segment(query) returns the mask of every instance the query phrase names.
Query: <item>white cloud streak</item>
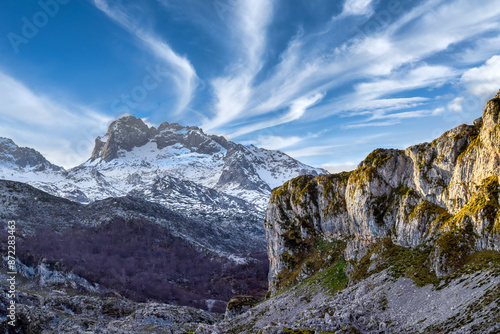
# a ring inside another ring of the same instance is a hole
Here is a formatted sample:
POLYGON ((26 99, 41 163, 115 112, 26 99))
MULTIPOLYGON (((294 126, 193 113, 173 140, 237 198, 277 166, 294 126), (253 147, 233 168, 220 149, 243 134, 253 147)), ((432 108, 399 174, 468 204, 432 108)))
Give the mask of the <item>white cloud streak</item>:
POLYGON ((415 89, 425 87, 429 88, 441 85, 453 78, 457 76, 457 72, 445 66, 435 66, 423 65, 404 73, 395 73, 388 79, 377 80, 372 82, 362 83, 356 86, 357 93, 361 95, 372 96, 374 99, 396 93, 415 89))
POLYGON ((95 6, 111 19, 124 29, 140 40, 155 56, 164 61, 167 66, 172 70, 169 74, 177 89, 178 100, 176 112, 179 113, 185 110, 189 105, 194 95, 198 82, 198 78, 194 68, 188 59, 177 54, 169 45, 153 34, 146 31, 137 25, 134 19, 123 10, 116 7, 111 8, 106 0, 94 0, 95 6))
POLYGON ((341 15, 341 16, 354 15, 368 15, 372 13, 372 8, 371 6, 372 0, 347 0, 344 2, 343 11, 341 15))
POLYGON ((461 62, 466 63, 475 63, 482 62, 487 59, 499 53, 500 35, 494 37, 481 39, 475 42, 473 46, 466 49, 458 54, 456 58, 461 62))
POLYGON ((297 136, 285 137, 269 135, 267 136, 259 136, 254 143, 256 146, 271 150, 279 150, 285 148, 294 146, 304 141, 307 137, 299 137, 297 136))
POLYGON ((19 145, 31 147, 41 151, 47 159, 53 163, 67 167, 71 167, 83 162, 90 157, 95 138, 105 132, 112 118, 83 106, 68 103, 56 102, 52 98, 35 93, 19 81, 0 71, 0 116, 2 120, 0 127, 0 136, 11 138, 19 145))
POLYGON ((311 96, 303 97, 292 102, 288 112, 281 116, 277 118, 273 118, 268 120, 252 124, 238 128, 235 132, 231 133, 230 137, 233 138, 262 129, 268 128, 287 123, 300 119, 305 114, 307 109, 319 102, 324 96, 324 94, 318 93, 311 96))
POLYGON ((240 117, 243 112, 247 110, 247 106, 253 94, 253 80, 263 66, 263 58, 266 42, 266 30, 271 20, 273 13, 273 2, 269 0, 241 0, 238 4, 231 21, 234 31, 231 42, 237 61, 226 69, 228 75, 216 78, 211 82, 216 99, 215 110, 215 116, 211 119, 206 119, 202 126, 209 131, 226 124, 240 117))
POLYGON ((380 122, 371 122, 352 124, 341 126, 345 129, 353 129, 371 127, 381 127, 390 126, 401 123, 401 121, 397 119, 393 119, 391 120, 380 122))
POLYGON ((313 156, 330 155, 332 154, 331 150, 334 149, 344 147, 347 145, 343 144, 339 144, 337 145, 330 145, 312 146, 299 149, 296 150, 286 151, 286 153, 294 158, 300 158, 313 156))
POLYGON ((500 55, 494 56, 487 60, 486 63, 479 67, 473 68, 465 72, 461 78, 461 82, 466 88, 468 92, 478 97, 484 101, 494 96, 498 92, 500 85, 500 55))

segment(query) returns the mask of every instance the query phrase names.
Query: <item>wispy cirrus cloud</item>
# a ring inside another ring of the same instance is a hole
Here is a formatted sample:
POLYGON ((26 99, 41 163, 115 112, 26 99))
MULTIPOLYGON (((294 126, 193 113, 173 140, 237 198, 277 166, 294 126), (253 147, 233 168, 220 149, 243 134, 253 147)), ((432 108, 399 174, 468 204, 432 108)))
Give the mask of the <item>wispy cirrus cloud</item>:
POLYGON ((344 3, 343 10, 340 16, 355 15, 368 15, 372 13, 373 12, 372 7, 372 0, 346 0, 344 3))
POLYGON ((391 119, 391 120, 376 122, 365 121, 365 122, 350 124, 342 126, 345 129, 354 129, 370 127, 383 127, 395 125, 401 123, 401 121, 397 119, 391 119))
POLYGON ((458 53, 456 57, 457 60, 462 63, 473 63, 484 62, 484 60, 489 58, 495 55, 498 55, 499 51, 500 39, 500 35, 492 37, 486 37, 486 38, 474 41, 473 45, 458 53))
POLYGON ((205 120, 202 126, 209 131, 240 118, 242 113, 247 110, 249 101, 253 96, 253 85, 254 79, 261 69, 264 63, 264 56, 267 34, 266 30, 273 16, 274 4, 272 0, 244 0, 239 2, 229 19, 234 29, 230 41, 236 61, 227 67, 225 76, 218 77, 211 81, 216 101, 214 106, 215 116, 205 120))
POLYGON ((365 96, 370 96, 374 99, 386 96, 400 92, 412 90, 423 87, 430 88, 437 86, 442 85, 458 75, 458 72, 446 66, 431 66, 424 64, 413 69, 393 73, 387 78, 383 78, 368 82, 361 83, 355 86, 357 94, 365 96))
POLYGON ((304 141, 306 137, 293 136, 287 137, 278 136, 270 135, 263 136, 258 136, 255 140, 251 141, 243 142, 246 144, 252 144, 266 149, 273 150, 279 150, 290 147, 294 146, 304 141))
POLYGON ((287 154, 296 158, 300 158, 314 156, 327 155, 331 155, 331 150, 346 146, 346 144, 338 144, 336 145, 324 145, 304 147, 304 148, 288 151, 287 150, 287 154))
POLYGON ((337 138, 333 144, 321 145, 309 145, 299 148, 292 150, 285 150, 286 153, 294 157, 299 157, 299 158, 315 156, 322 156, 320 155, 328 156, 342 154, 356 147, 363 146, 369 143, 380 139, 386 136, 386 133, 378 133, 374 135, 368 135, 355 138, 337 138))
MULTIPOLYGON (((383 109, 379 101, 385 101, 386 111, 402 110, 417 106, 425 102, 428 98, 417 96, 390 99, 391 95, 402 93, 408 94, 420 88, 431 88, 454 82, 461 75, 461 71, 448 64, 427 64, 424 60, 445 51, 452 45, 499 28, 500 7, 488 2, 485 9, 471 1, 461 0, 449 2, 430 0, 416 6, 399 17, 394 16, 393 20, 370 35, 357 35, 349 39, 341 45, 329 49, 328 42, 331 33, 339 33, 333 30, 312 36, 299 34, 292 39, 287 48, 283 51, 281 60, 274 68, 270 77, 252 89, 258 103, 248 106, 249 112, 265 114, 284 107, 298 96, 321 91, 332 97, 310 110, 308 119, 313 120, 340 113, 348 113, 358 116, 357 109, 364 113, 371 107, 373 111, 383 109), (335 88, 350 86, 354 88, 354 92, 335 96, 335 88), (449 16, 453 15, 454 19, 450 21, 449 16), (406 103, 398 99, 407 99, 406 103)), ((376 126, 393 125, 397 121, 377 122, 376 126)), ((353 125, 353 127, 370 126, 367 122, 353 125)), ((429 117, 438 113, 428 112, 429 117)))
POLYGON ((105 132, 112 118, 99 112, 82 105, 62 101, 60 97, 56 99, 34 91, 18 80, 0 71, 0 116, 2 120, 0 127, 1 135, 10 138, 15 138, 16 143, 21 146, 36 147, 50 162, 67 167, 72 167, 87 160, 94 144, 95 138, 105 132))
POLYGON ((325 94, 317 93, 313 95, 300 98, 292 102, 287 112, 281 116, 276 118, 272 118, 267 120, 240 127, 234 132, 229 135, 233 138, 249 133, 259 130, 279 125, 288 123, 300 119, 306 113, 307 109, 319 102, 324 96, 325 94))
POLYGON ((162 60, 170 68, 169 76, 176 88, 178 100, 176 110, 177 113, 184 111, 189 105, 194 95, 198 82, 198 78, 195 70, 193 66, 187 58, 179 55, 165 42, 153 33, 140 26, 134 18, 123 8, 118 5, 110 6, 108 1, 104 0, 94 0, 95 6, 120 26, 137 38, 157 57, 162 60))

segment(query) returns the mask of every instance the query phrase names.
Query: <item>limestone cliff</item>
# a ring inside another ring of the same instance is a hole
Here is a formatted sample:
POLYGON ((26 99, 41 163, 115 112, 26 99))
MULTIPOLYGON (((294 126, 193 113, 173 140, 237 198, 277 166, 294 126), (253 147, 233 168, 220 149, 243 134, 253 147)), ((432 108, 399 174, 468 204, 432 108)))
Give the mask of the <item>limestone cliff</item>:
POLYGON ((379 149, 374 151, 352 172, 329 175, 298 177, 273 190, 266 213, 265 224, 270 262, 269 286, 272 295, 285 287, 302 281, 321 269, 322 263, 328 262, 333 255, 319 251, 321 242, 336 242, 341 245, 346 263, 346 271, 353 280, 359 272, 360 263, 364 262, 374 264, 382 253, 400 247, 421 252, 421 265, 429 270, 426 275, 438 278, 446 276, 460 268, 467 261, 466 257, 478 251, 500 251, 499 181, 500 169, 500 93, 488 103, 483 116, 470 125, 461 125, 445 133, 434 141, 413 146, 405 150, 379 149))

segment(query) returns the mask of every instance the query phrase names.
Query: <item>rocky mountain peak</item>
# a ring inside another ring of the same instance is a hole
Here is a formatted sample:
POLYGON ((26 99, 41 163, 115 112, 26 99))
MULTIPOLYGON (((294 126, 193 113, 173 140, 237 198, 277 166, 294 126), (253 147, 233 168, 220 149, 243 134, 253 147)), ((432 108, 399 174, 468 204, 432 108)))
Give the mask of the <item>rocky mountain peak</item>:
POLYGON ((109 162, 119 157, 118 151, 123 150, 129 152, 135 148, 141 147, 151 142, 156 144, 156 149, 161 150, 168 146, 172 146, 177 144, 190 150, 201 154, 213 154, 218 152, 222 149, 228 149, 232 146, 226 139, 220 136, 206 135, 200 127, 190 126, 183 126, 177 123, 172 123, 164 122, 157 129, 154 127, 148 127, 143 120, 132 116, 125 116, 116 120, 111 123, 105 136, 96 138, 94 149, 91 156, 90 161, 94 161, 100 159, 100 161, 109 162))
POLYGON ((0 165, 10 166, 17 168, 28 169, 34 171, 44 171, 46 170, 59 171, 63 170, 63 168, 52 164, 42 156, 43 155, 31 148, 24 147, 20 147, 13 141, 11 139, 0 137, 0 165))
POLYGON ((121 117, 111 123, 105 136, 103 137, 98 137, 95 142, 95 146, 91 158, 91 162, 99 158, 107 162, 108 162, 118 157, 118 151, 121 149, 128 151, 132 150, 133 148, 142 146, 149 142, 149 141, 156 131, 154 127, 148 127, 143 120, 132 116, 124 116, 126 117, 121 117))
POLYGON ((499 120, 500 108, 500 90, 499 93, 492 99, 488 102, 483 116, 483 122, 486 127, 490 127, 494 124, 498 124, 499 120))

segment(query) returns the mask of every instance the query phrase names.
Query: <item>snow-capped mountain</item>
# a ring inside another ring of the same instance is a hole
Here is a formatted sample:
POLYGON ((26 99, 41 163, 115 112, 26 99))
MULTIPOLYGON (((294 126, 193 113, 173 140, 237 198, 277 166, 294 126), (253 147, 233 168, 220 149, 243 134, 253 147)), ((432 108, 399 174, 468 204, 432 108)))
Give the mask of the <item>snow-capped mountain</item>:
POLYGON ((271 189, 298 175, 307 174, 319 175, 327 171, 305 165, 278 151, 270 151, 251 146, 245 146, 228 141, 224 137, 205 134, 199 127, 185 127, 178 124, 163 123, 157 129, 147 126, 143 121, 132 116, 128 116, 119 119, 111 124, 105 136, 97 138, 94 150, 91 157, 82 167, 98 171, 108 179, 117 180, 113 184, 127 185, 120 190, 127 192, 137 189, 137 185, 146 183, 151 186, 163 177, 173 177, 179 180, 191 182, 192 187, 200 186, 213 189, 228 195, 237 197, 257 206, 262 211, 266 205, 271 189))
POLYGON ((19 147, 6 138, 0 144, 0 178, 27 183, 57 196, 83 203, 88 203, 106 198, 130 195, 139 196, 174 209, 187 209, 191 212, 218 213, 224 214, 228 210, 242 214, 252 211, 260 216, 267 204, 271 189, 298 175, 309 174, 316 175, 326 173, 325 170, 308 166, 281 152, 262 149, 251 145, 247 146, 228 141, 223 136, 207 135, 198 127, 186 127, 176 124, 163 123, 157 128, 148 126, 140 119, 127 115, 111 123, 105 136, 96 138, 94 150, 88 161, 66 172, 60 167, 52 165, 34 150, 19 147), (18 164, 13 169, 12 160, 18 164))
POLYGON ((25 172, 29 171, 36 172, 48 171, 53 172, 59 172, 63 170, 63 168, 52 164, 48 161, 38 152, 31 148, 20 147, 14 143, 11 139, 0 137, 0 168, 4 170, 20 171, 25 172))

